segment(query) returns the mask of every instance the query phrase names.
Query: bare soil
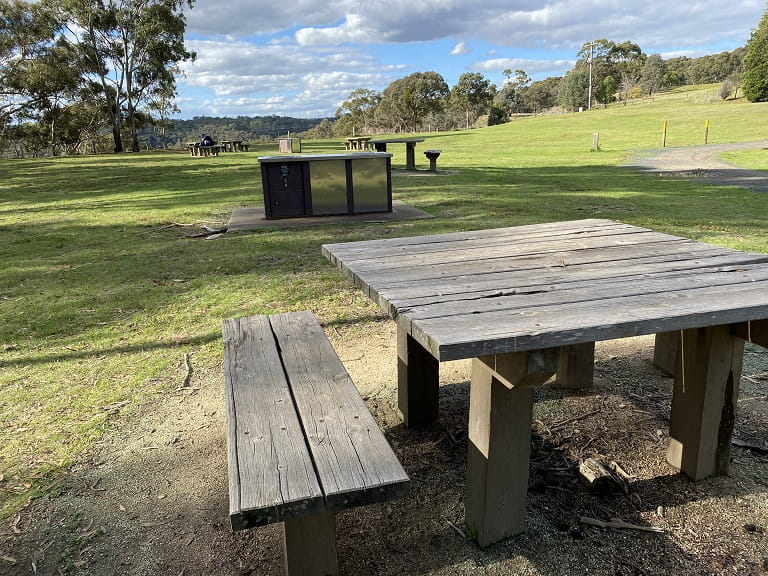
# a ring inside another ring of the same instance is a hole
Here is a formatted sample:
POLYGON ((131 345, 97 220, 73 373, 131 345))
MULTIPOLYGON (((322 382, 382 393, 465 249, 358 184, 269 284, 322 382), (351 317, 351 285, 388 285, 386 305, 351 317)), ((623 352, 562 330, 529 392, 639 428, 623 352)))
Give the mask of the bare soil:
MULTIPOLYGON (((463 535, 463 503, 469 391, 469 361, 441 364, 440 419, 418 430, 402 427, 396 412, 396 350, 394 322, 377 318, 326 329, 341 359, 397 452, 412 481, 411 495, 403 500, 351 510, 337 516, 337 541, 342 575, 569 575, 624 576, 729 574, 755 576, 768 574, 768 456, 763 450, 734 447, 729 475, 694 483, 674 471, 664 460, 673 379, 652 365, 653 337, 642 337, 597 344, 594 387, 575 394, 546 385, 536 390, 526 533, 483 549, 463 535), (577 480, 579 460, 596 455, 618 462, 632 477, 628 491, 591 492, 577 480), (582 523, 583 516, 606 521, 615 517, 636 525, 660 528, 660 533, 599 528, 582 523)), ((197 366, 193 354, 191 388, 160 396, 137 416, 117 419, 115 431, 67 473, 50 495, 33 502, 0 527, 0 575, 166 575, 277 576, 283 574, 280 528, 274 525, 235 534, 229 529, 222 366, 197 366)), ((768 448, 768 353, 747 344, 734 437, 758 448, 768 448)))
POLYGON ((650 151, 646 151, 631 158, 627 164, 632 167, 666 176, 679 176, 698 179, 714 185, 723 185, 738 186, 760 192, 768 192, 768 171, 748 170, 737 167, 721 159, 720 156, 723 152, 749 149, 768 149, 768 141, 756 141, 754 142, 736 143, 674 148, 666 148, 650 151))
MULTIPOLYGON (((440 420, 418 430, 403 428, 396 413, 395 324, 384 319, 326 329, 332 342, 413 480, 408 499, 356 509, 338 515, 337 536, 341 574, 400 575, 518 574, 537 575, 768 574, 768 455, 734 446, 730 475, 692 483, 664 462, 672 379, 652 364, 653 337, 643 337, 598 344, 594 388, 575 394, 544 385, 536 392, 529 492, 528 532, 484 549, 462 535, 469 382, 469 362, 454 362, 441 365, 440 420), (579 482, 576 471, 579 460, 597 454, 617 461, 632 477, 628 495, 620 491, 592 493, 579 482), (581 516, 604 520, 616 517, 632 524, 662 528, 662 533, 596 528, 580 522, 581 516)), ((73 468, 52 496, 36 501, 10 520, 0 537, 0 573, 12 575, 242 575, 283 575, 279 525, 233 534, 229 527, 224 423, 223 380, 220 367, 195 368, 191 389, 160 397, 137 418, 129 418, 85 460, 73 468)), ((757 446, 768 447, 768 356, 761 349, 748 345, 735 436, 757 446)))

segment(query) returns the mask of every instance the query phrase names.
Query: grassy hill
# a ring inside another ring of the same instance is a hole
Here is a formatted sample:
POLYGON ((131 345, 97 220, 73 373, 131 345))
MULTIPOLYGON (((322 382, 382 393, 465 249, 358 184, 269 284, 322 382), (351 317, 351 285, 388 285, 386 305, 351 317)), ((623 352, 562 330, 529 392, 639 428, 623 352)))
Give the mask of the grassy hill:
MULTIPOLYGON (((439 174, 395 172, 394 197, 432 213, 432 220, 352 225, 329 225, 299 230, 271 229, 208 240, 192 237, 202 223, 223 224, 234 206, 262 203, 258 154, 276 154, 275 148, 201 159, 178 153, 13 160, 0 163, 0 488, 0 517, 6 517, 31 498, 51 490, 65 470, 118 422, 179 385, 185 374, 185 355, 191 355, 198 377, 220 378, 220 322, 223 317, 310 308, 325 322, 352 320, 371 322, 383 316, 320 257, 321 243, 442 232, 591 217, 612 218, 723 245, 768 253, 768 195, 637 173, 621 166, 630 156, 661 145, 663 123, 667 121, 667 146, 703 145, 705 121, 709 121, 709 143, 748 141, 767 138, 768 105, 718 100, 715 87, 673 91, 635 104, 575 114, 536 117, 467 132, 426 134, 416 161, 424 168, 423 149, 440 148, 439 174), (600 151, 591 150, 594 132, 600 132, 600 151)), ((339 141, 305 142, 304 152, 338 152, 344 149, 339 141)), ((395 168, 404 167, 404 150, 393 146, 395 168)), ((742 156, 742 163, 766 166, 759 154, 742 156)))

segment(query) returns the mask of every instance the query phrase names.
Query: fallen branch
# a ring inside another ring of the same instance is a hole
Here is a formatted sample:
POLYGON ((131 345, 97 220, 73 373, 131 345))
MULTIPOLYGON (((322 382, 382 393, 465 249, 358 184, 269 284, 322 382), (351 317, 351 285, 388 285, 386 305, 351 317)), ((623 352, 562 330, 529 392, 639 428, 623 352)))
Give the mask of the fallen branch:
POLYGON ((753 451, 762 454, 768 454, 768 447, 750 443, 734 438, 733 438, 731 443, 735 446, 753 451))
POLYGON ((577 421, 585 419, 602 411, 602 408, 600 408, 590 412, 577 416, 558 422, 549 427, 549 430, 555 430, 577 421))
POLYGON ((618 518, 613 518, 606 522, 601 520, 583 516, 578 519, 581 523, 602 528, 622 529, 626 529, 650 532, 659 533, 664 533, 663 529, 651 526, 644 526, 628 523, 618 518))
POLYGON ((190 354, 185 352, 184 356, 184 360, 186 369, 186 373, 180 388, 188 388, 190 383, 192 373, 192 369, 190 359, 190 354))
POLYGON ((455 524, 449 520, 447 522, 462 538, 466 539, 467 537, 466 533, 459 527, 455 524))

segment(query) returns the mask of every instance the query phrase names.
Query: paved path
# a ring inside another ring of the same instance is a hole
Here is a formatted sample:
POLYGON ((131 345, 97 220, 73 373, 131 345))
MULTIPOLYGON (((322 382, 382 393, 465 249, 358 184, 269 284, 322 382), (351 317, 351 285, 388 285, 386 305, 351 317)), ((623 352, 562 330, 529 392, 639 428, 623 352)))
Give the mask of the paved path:
POLYGON ((658 149, 633 157, 626 165, 631 167, 664 175, 680 176, 705 179, 710 184, 738 186, 757 191, 768 193, 768 171, 742 169, 722 160, 720 156, 723 152, 748 149, 768 149, 768 140, 754 142, 723 144, 714 144, 702 146, 658 149))

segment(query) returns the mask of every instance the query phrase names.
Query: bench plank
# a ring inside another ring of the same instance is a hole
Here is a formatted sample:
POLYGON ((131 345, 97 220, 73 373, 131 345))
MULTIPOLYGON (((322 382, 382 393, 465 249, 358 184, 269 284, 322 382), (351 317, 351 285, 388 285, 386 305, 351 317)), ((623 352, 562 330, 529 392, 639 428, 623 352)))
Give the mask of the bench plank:
POLYGON ((223 330, 225 381, 228 417, 228 445, 230 496, 230 513, 233 529, 237 530, 281 521, 287 518, 312 514, 324 510, 323 497, 295 410, 280 358, 267 317, 256 316, 245 318, 223 320, 223 330))
POLYGON ((321 479, 327 510, 336 510, 388 500, 403 496, 408 492, 409 479, 375 420, 369 411, 327 337, 311 312, 306 311, 271 316, 272 328, 278 340, 285 370, 291 382, 297 409, 300 415, 318 475, 321 479))

